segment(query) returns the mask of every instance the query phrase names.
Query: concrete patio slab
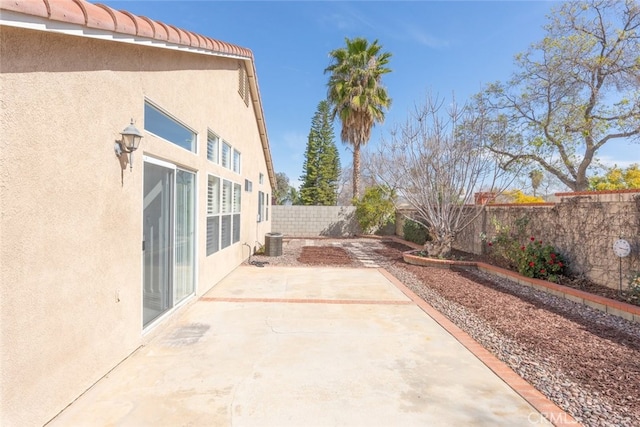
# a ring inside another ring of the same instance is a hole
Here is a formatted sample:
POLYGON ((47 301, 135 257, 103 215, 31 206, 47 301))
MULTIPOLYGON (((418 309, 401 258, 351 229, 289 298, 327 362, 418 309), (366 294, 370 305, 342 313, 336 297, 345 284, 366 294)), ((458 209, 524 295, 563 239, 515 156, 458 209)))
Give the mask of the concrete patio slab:
POLYGON ((440 426, 460 425, 497 426, 550 425, 531 404, 526 401, 396 286, 383 271, 378 269, 253 267, 243 265, 184 311, 179 319, 110 373, 51 422, 50 426, 440 426))
POLYGON ((260 298, 272 299, 276 298, 293 299, 329 299, 333 300, 410 301, 408 297, 388 280, 381 279, 379 271, 370 269, 307 267, 267 267, 263 268, 241 267, 241 274, 232 274, 215 286, 214 290, 207 295, 218 298, 249 297, 253 299, 260 298))

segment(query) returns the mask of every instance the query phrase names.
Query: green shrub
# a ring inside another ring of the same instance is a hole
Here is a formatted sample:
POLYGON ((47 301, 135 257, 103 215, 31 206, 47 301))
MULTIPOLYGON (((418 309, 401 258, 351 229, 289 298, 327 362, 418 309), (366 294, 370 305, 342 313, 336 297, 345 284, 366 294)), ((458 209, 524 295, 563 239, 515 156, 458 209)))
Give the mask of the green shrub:
POLYGON ((480 236, 482 241, 486 242, 488 254, 493 257, 504 260, 513 269, 517 270, 521 256, 520 249, 526 237, 526 228, 529 221, 526 217, 519 218, 515 220, 515 230, 510 227, 499 222, 495 217, 491 217, 491 222, 494 228, 494 236, 490 239, 482 232, 480 236))
POLYGON ((531 236, 529 243, 520 247, 520 254, 518 258, 518 272, 524 276, 533 278, 537 278, 554 282, 558 282, 558 276, 563 275, 565 271, 567 263, 554 247, 548 244, 544 244, 531 236))
POLYGON ((403 228, 403 235, 405 240, 418 244, 423 245, 426 241, 430 240, 427 229, 421 224, 417 222, 410 219, 406 219, 403 228))
POLYGON ((374 233, 387 224, 395 220, 394 192, 385 186, 375 186, 366 189, 361 199, 354 199, 352 203, 356 206, 355 216, 362 230, 366 234, 374 233))
POLYGON ((502 224, 494 216, 491 221, 495 229, 493 237, 489 239, 483 232, 480 237, 487 246, 488 254, 492 257, 506 261, 510 268, 516 270, 523 276, 556 282, 559 280, 559 276, 564 275, 567 269, 567 263, 561 255, 552 245, 546 244, 531 237, 523 244, 526 238, 526 227, 529 221, 527 217, 519 218, 514 222, 515 230, 502 224))

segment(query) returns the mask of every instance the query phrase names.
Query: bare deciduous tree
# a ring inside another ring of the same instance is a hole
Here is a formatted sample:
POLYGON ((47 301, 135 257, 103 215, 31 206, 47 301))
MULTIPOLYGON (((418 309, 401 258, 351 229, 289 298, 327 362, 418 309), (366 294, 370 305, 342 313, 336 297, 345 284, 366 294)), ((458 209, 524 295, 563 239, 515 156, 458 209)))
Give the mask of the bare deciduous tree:
MULTIPOLYGON (((353 191, 352 193, 353 173, 352 165, 347 165, 342 168, 338 182, 338 200, 337 205, 342 206, 349 206, 354 204, 353 191)), ((369 168, 366 166, 370 163, 368 151, 363 150, 361 153, 361 164, 363 165, 359 181, 359 194, 363 194, 366 189, 377 185, 376 179, 369 172, 369 168)))
POLYGON ((377 151, 371 154, 369 169, 379 181, 396 191, 398 202, 411 205, 417 212, 418 216, 414 218, 428 229, 432 241, 425 243, 425 250, 430 257, 445 257, 449 255, 455 236, 472 222, 482 211, 484 204, 470 206, 474 200, 474 192, 485 189, 498 194, 507 187, 514 175, 500 168, 499 158, 485 150, 486 139, 491 137, 484 125, 484 118, 477 111, 465 106, 459 106, 454 101, 445 108, 443 99, 428 95, 424 105, 416 108, 404 124, 391 133, 390 138, 381 140, 377 151))

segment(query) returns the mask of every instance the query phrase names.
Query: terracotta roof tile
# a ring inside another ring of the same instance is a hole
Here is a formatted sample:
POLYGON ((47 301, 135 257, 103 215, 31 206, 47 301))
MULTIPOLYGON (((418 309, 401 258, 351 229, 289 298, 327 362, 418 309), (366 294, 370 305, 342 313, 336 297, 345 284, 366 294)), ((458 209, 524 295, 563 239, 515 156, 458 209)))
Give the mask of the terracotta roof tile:
POLYGON ((86 23, 87 27, 109 31, 115 31, 115 20, 114 15, 112 10, 108 8, 100 7, 103 5, 97 5, 86 3, 85 8, 88 18, 86 23))
POLYGON ((85 25, 87 20, 86 12, 82 4, 73 0, 49 0, 50 14, 49 18, 53 20, 76 24, 85 25))
POLYGON ((192 37, 195 37, 196 41, 195 39, 194 45, 202 48, 206 48, 206 41, 204 37, 196 33, 191 33, 192 37))
POLYGON ((204 43, 205 43, 204 46, 206 49, 213 50, 214 48, 213 44, 212 39, 207 38, 203 37, 204 43))
POLYGON ((127 11, 122 10, 115 12, 116 20, 116 32, 121 33, 132 35, 137 35, 138 31, 137 21, 136 16, 127 11))
POLYGON ((153 21, 156 26, 156 39, 168 41, 169 39, 169 30, 166 24, 163 23, 158 21, 153 21))
POLYGON ((16 0, 6 1, 2 0, 0 3, 0 8, 3 9, 12 11, 19 12, 30 15, 48 18, 50 14, 49 9, 48 3, 44 1, 26 1, 16 0))
POLYGON ((168 37, 168 41, 175 44, 181 44, 180 37, 178 33, 175 29, 175 28, 167 24, 162 23, 162 25, 166 28, 168 37))
POLYGON ((0 9, 8 10, 28 15, 42 17, 52 20, 80 25, 90 28, 99 29, 116 33, 158 40, 185 46, 209 50, 219 53, 245 57, 253 59, 253 54, 249 49, 214 39, 142 16, 138 16, 124 10, 118 11, 106 5, 90 3, 84 0, 0 0, 0 9))
POLYGON ((179 44, 186 45, 190 46, 189 39, 190 38, 186 37, 186 33, 185 33, 178 28, 172 25, 168 24, 167 23, 167 27, 168 27, 170 32, 170 36, 174 38, 174 43, 179 44))
POLYGON ((137 23, 137 27, 138 35, 142 37, 151 38, 155 38, 156 31, 155 26, 152 20, 143 16, 138 16, 137 23))

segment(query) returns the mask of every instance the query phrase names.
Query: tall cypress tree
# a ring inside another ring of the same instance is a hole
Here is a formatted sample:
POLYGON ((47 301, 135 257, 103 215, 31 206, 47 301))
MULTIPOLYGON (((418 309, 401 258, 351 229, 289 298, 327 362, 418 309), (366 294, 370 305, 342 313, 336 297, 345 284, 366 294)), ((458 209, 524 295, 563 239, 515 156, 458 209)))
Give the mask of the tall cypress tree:
POLYGON ((308 138, 301 180, 300 198, 303 205, 335 205, 337 201, 337 191, 340 168, 339 154, 335 142, 329 103, 325 100, 318 104, 317 110, 312 119, 312 123, 308 138))

